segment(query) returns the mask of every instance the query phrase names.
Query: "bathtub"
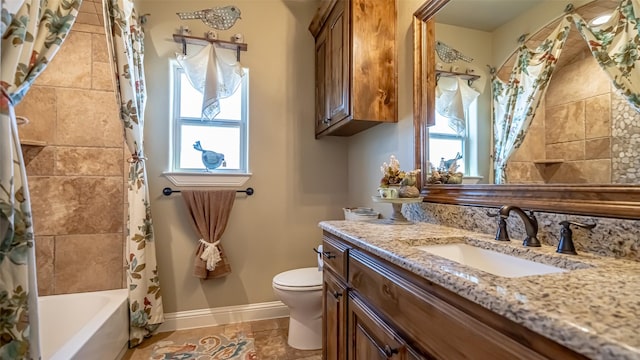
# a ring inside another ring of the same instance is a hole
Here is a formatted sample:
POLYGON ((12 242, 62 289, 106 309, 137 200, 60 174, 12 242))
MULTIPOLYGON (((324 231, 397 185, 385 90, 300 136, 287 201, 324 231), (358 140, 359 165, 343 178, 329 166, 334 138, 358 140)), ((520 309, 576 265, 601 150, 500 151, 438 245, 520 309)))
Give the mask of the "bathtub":
POLYGON ((38 298, 41 352, 43 360, 82 360, 86 359, 105 360, 113 360, 122 357, 126 349, 128 338, 128 293, 126 289, 59 295, 43 296, 38 298))

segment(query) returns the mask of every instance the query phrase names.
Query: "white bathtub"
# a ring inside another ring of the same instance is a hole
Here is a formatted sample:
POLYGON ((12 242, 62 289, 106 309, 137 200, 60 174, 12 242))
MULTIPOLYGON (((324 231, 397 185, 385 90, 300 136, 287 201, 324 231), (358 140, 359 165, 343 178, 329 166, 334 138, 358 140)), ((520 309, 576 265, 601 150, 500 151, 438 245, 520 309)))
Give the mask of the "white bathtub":
POLYGON ((87 359, 96 360, 113 360, 121 357, 126 349, 128 338, 128 293, 125 289, 83 293, 45 296, 39 297, 39 317, 42 360, 83 360, 87 359))

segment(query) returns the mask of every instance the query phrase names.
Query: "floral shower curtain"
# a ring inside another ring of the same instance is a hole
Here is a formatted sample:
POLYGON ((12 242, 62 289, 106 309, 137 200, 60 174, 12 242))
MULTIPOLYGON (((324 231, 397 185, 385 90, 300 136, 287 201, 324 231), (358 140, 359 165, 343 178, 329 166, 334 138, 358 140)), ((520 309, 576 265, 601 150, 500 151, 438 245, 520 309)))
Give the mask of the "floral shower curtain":
POLYGON ((143 146, 143 122, 146 98, 143 62, 144 49, 143 34, 132 0, 103 0, 108 47, 111 55, 121 119, 123 123, 126 144, 132 155, 129 160, 128 203, 128 229, 126 250, 127 274, 129 292, 130 328, 129 347, 137 346, 145 337, 150 336, 164 320, 163 306, 157 269, 155 247, 143 146))
POLYGON ((518 59, 511 73, 508 84, 495 77, 492 84, 494 111, 494 180, 496 184, 505 183, 506 179, 505 169, 510 156, 521 144, 528 128, 543 97, 558 58, 570 30, 570 17, 564 16, 557 28, 534 50, 529 49, 523 42, 518 51, 518 59))
POLYGON ((609 75, 613 84, 636 110, 640 112, 640 21, 636 14, 640 14, 640 0, 623 0, 614 11, 610 19, 602 25, 592 26, 576 13, 571 15, 578 30, 587 43, 594 57, 602 69, 609 75))
POLYGON ((40 358, 34 233, 27 179, 18 133, 14 108, 24 97, 35 80, 43 71, 59 49, 76 19, 81 0, 17 0, 2 2, 2 14, 0 22, 0 30, 2 34, 0 76, 0 284, 0 359, 36 359, 40 358))

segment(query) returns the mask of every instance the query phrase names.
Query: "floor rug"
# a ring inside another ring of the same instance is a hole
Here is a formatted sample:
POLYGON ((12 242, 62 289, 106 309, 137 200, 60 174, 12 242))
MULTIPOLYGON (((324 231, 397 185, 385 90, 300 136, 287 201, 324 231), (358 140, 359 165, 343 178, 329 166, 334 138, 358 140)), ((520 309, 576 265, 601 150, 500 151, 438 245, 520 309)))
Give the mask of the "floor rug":
POLYGON ((160 341, 154 345, 152 353, 151 360, 250 360, 258 360, 254 345, 254 339, 245 337, 239 338, 228 338, 221 334, 217 334, 203 337, 199 339, 190 340, 179 343, 172 341, 160 341))

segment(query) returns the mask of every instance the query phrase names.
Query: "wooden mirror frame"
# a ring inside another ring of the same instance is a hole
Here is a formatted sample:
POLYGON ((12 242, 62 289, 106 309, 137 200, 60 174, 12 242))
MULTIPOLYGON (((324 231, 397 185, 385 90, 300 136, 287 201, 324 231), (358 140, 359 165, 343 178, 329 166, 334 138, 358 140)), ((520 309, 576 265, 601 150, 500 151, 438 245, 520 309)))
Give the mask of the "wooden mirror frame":
POLYGON ((632 185, 494 185, 487 184, 479 185, 434 185, 426 183, 429 167, 427 142, 428 136, 427 127, 435 124, 435 23, 432 17, 451 0, 427 0, 414 14, 413 24, 414 38, 414 124, 415 168, 421 170, 420 182, 422 194, 425 198, 425 202, 474 206, 498 207, 504 205, 513 205, 532 210, 571 214, 634 219, 640 219, 640 186, 632 185))

